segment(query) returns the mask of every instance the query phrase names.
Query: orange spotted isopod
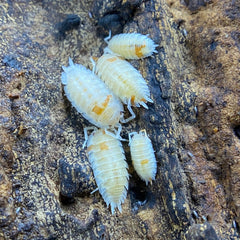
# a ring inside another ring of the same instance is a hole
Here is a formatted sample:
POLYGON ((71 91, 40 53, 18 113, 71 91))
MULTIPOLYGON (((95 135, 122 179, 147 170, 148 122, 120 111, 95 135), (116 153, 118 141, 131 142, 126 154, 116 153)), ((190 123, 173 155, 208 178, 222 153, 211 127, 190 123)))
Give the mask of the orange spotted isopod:
POLYGON ((113 92, 117 97, 119 97, 124 104, 127 104, 129 111, 135 116, 130 106, 135 106, 139 107, 141 105, 148 109, 147 102, 154 102, 150 98, 150 93, 149 89, 145 80, 142 76, 130 63, 118 56, 111 54, 104 54, 98 59, 94 68, 95 73, 98 75, 113 92))
POLYGON ((88 156, 94 175, 98 188, 98 189, 108 207, 110 204, 112 214, 114 214, 115 208, 118 208, 121 213, 121 205, 125 200, 127 194, 128 186, 128 181, 129 177, 127 169, 129 168, 125 160, 125 157, 121 142, 117 139, 107 134, 104 129, 100 129, 94 131, 89 137, 87 143, 87 150, 88 156))
POLYGON ((151 141, 147 135, 146 130, 141 130, 139 133, 135 132, 129 133, 129 143, 131 155, 132 162, 135 169, 140 178, 148 184, 148 182, 152 183, 152 180, 155 180, 155 176, 157 171, 157 165, 155 156, 151 141))
POLYGON ((122 57, 126 59, 139 59, 151 56, 154 53, 158 53, 155 49, 158 45, 155 44, 152 39, 149 38, 148 35, 144 35, 137 33, 126 33, 120 34, 113 36, 111 40, 107 41, 109 40, 111 36, 111 32, 108 37, 104 39, 108 44, 109 45, 105 48, 104 53, 113 53, 122 57))
POLYGON ((64 86, 65 93, 68 99, 77 110, 85 118, 90 122, 96 126, 102 128, 107 128, 115 127, 120 125, 119 121, 123 118, 123 107, 121 102, 97 76, 93 72, 86 68, 82 65, 78 64, 74 64, 72 60, 69 58, 69 67, 62 67, 64 71, 62 74, 61 79, 62 83, 64 86))

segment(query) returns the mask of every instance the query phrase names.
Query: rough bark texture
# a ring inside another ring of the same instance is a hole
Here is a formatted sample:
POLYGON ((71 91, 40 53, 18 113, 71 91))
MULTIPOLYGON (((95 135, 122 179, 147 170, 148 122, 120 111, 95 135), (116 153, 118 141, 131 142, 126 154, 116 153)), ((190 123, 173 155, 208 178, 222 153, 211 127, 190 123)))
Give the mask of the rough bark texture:
POLYGON ((0 115, 0 239, 164 239, 196 239, 238 239, 240 219, 240 71, 240 1, 166 1, 162 0, 146 1, 137 0, 127 1, 77 1, 49 1, 22 1, 1 1, 0 6, 0 115), (130 62, 139 69, 149 85, 154 104, 149 104, 149 109, 133 109, 137 114, 137 118, 123 127, 123 137, 127 137, 127 133, 145 128, 152 140, 158 163, 158 169, 156 179, 151 186, 146 186, 135 173, 131 164, 128 146, 124 145, 131 175, 127 199, 123 205, 123 212, 112 215, 99 193, 89 194, 97 187, 83 146, 83 128, 90 125, 71 105, 64 95, 60 79, 62 65, 67 65, 68 57, 79 63, 91 68, 90 56, 100 57, 106 44, 102 38, 107 37, 109 28, 115 34, 123 32, 137 32, 148 35, 158 44, 158 53, 146 59, 130 62))

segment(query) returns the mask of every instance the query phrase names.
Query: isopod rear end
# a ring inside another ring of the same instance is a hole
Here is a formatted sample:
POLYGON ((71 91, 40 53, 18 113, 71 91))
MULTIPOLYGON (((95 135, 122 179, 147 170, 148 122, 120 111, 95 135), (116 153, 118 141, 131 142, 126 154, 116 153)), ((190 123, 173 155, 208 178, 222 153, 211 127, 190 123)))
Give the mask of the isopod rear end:
POLYGON ((107 134, 101 129, 92 133, 88 140, 87 149, 89 160, 91 164, 94 175, 99 191, 107 205, 111 205, 112 215, 117 207, 121 213, 121 205, 124 201, 126 197, 127 193, 128 185, 128 181, 129 177, 127 169, 128 168, 122 146, 119 140, 107 134))
POLYGON ((138 133, 134 132, 129 134, 129 141, 131 156, 134 168, 141 179, 147 183, 145 184, 151 183, 155 178, 156 173, 157 169, 157 165, 155 156, 151 141, 148 137, 145 130, 143 130, 138 133))

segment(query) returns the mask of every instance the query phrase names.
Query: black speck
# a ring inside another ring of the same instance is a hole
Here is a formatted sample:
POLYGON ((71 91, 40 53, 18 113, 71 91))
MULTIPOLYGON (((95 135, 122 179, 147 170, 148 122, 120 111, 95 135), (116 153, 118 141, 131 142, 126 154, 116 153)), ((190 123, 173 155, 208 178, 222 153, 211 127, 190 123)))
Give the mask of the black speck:
POLYGON ((60 202, 64 205, 69 205, 74 203, 75 201, 76 200, 72 197, 68 197, 64 196, 60 193, 60 202))
POLYGON ((213 41, 212 41, 210 45, 210 50, 213 51, 215 50, 218 44, 217 42, 213 41))

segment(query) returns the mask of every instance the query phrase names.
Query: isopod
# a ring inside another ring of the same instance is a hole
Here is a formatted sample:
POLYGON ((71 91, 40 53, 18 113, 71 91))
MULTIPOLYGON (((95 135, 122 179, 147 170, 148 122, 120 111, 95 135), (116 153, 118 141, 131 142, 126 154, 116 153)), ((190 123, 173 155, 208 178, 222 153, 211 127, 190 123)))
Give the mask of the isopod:
POLYGON ((65 93, 68 99, 77 110, 77 111, 81 113, 83 117, 93 124, 101 128, 106 128, 118 126, 123 114, 123 107, 121 102, 107 87, 93 72, 86 68, 82 65, 78 64, 74 64, 72 60, 69 58, 69 67, 63 67, 64 73, 63 71, 61 79, 64 86, 65 93))
POLYGON ((96 73, 105 83, 113 92, 116 96, 120 98, 123 103, 128 104, 128 108, 131 113, 131 106, 135 106, 139 107, 141 105, 147 109, 146 101, 153 102, 150 98, 150 92, 146 82, 142 76, 130 63, 115 55, 111 54, 104 54, 98 59, 94 68, 96 73))
POLYGON ((125 157, 121 142, 117 139, 107 134, 104 129, 100 129, 93 132, 88 139, 87 146, 87 150, 88 156, 94 175, 99 191, 108 207, 110 204, 112 213, 112 215, 117 207, 121 213, 121 205, 124 201, 127 195, 128 183, 129 175, 127 170, 128 166, 125 160, 125 157))
POLYGON ((151 141, 147 135, 146 130, 142 130, 138 133, 137 132, 129 133, 129 141, 131 156, 134 168, 141 179, 146 182, 146 185, 153 180, 155 180, 155 176, 157 171, 157 165, 155 156, 151 141))
POLYGON ((137 33, 126 33, 120 34, 113 36, 111 40, 108 41, 109 38, 110 40, 111 32, 108 37, 105 40, 108 44, 104 51, 106 53, 114 53, 126 59, 137 59, 144 58, 150 56, 154 53, 158 53, 155 49, 158 45, 155 44, 152 39, 149 38, 148 35, 144 35, 137 33))

